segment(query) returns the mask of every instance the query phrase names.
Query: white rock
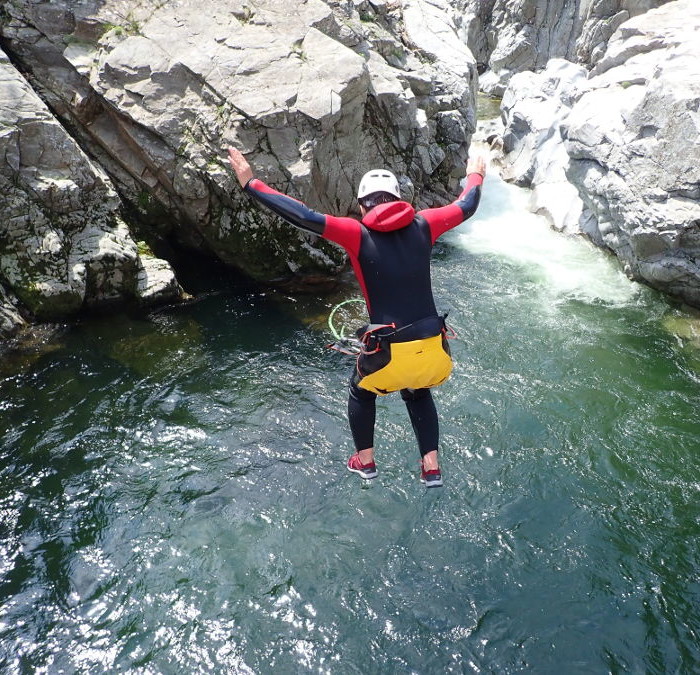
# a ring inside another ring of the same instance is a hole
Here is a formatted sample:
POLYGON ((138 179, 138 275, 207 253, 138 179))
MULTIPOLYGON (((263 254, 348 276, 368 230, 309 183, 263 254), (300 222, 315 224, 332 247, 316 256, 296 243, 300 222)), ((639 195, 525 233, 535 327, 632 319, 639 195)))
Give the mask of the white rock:
POLYGON ((562 59, 552 59, 544 71, 536 74, 531 72, 518 73, 511 80, 502 100, 502 112, 504 120, 502 174, 505 179, 517 184, 533 188, 531 207, 533 211, 547 216, 556 229, 567 232, 578 232, 583 205, 575 187, 568 182, 566 175, 569 159, 558 128, 569 114, 573 103, 587 86, 585 69, 562 59))
POLYGON ((479 0, 450 0, 460 20, 460 33, 464 41, 471 46, 481 69, 487 70, 480 82, 481 90, 495 96, 502 96, 511 77, 518 72, 543 69, 551 58, 561 58, 590 67, 597 62, 614 32, 625 21, 670 0, 578 0, 571 2, 544 0, 523 0, 517 3, 510 0, 494 0, 490 2, 479 0))
POLYGON ((151 256, 140 255, 137 264, 138 272, 136 286, 136 296, 142 305, 153 305, 180 297, 182 294, 182 290, 169 263, 164 260, 151 256))
POLYGON ((559 229, 583 232, 595 242, 614 251, 628 275, 700 307, 700 58, 700 5, 690 0, 678 0, 621 24, 589 78, 585 82, 580 68, 553 60, 541 74, 522 73, 512 78, 503 100, 505 130, 503 135, 505 175, 518 183, 534 186, 533 209, 546 212, 559 229))

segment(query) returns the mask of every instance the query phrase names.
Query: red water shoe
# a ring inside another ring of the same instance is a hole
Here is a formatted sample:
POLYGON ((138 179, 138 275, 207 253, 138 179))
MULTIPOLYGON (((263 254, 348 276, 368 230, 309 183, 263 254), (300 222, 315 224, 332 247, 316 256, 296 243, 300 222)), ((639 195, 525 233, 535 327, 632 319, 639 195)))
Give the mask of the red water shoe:
POLYGON ((358 474, 364 479, 372 479, 377 477, 378 473, 374 462, 364 464, 360 461, 359 454, 357 452, 349 458, 347 465, 348 470, 358 474))

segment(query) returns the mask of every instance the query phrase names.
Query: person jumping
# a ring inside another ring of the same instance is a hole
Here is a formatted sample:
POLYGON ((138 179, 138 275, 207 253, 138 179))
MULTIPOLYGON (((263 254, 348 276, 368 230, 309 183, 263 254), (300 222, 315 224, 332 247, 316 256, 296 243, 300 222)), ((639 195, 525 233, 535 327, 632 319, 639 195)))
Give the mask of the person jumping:
POLYGON ((416 436, 421 457, 421 481, 429 488, 443 486, 438 460, 439 422, 431 389, 446 381, 452 371, 452 360, 447 342, 444 316, 438 315, 433 295, 430 268, 431 250, 438 237, 473 216, 479 204, 486 163, 482 157, 468 160, 466 171, 466 184, 458 198, 447 206, 416 211, 410 203, 401 200, 398 181, 393 173, 385 169, 372 169, 361 178, 357 194, 362 220, 318 213, 301 202, 275 190, 253 175, 250 165, 241 152, 231 146, 228 150, 229 162, 243 190, 258 202, 294 226, 338 244, 347 252, 365 300, 370 322, 361 335, 363 346, 349 382, 348 418, 356 452, 348 459, 347 468, 367 481, 379 475, 374 459, 374 433, 377 397, 398 391, 405 403, 416 436))

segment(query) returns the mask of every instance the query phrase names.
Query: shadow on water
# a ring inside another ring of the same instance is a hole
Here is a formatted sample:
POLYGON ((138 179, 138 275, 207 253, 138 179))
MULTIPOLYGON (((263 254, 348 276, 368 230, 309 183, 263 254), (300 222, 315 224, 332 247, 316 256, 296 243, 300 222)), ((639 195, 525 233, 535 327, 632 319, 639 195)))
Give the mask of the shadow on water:
POLYGON ((518 210, 518 197, 496 182, 489 183, 481 216, 444 239, 435 255, 434 278, 439 304, 457 331, 454 376, 437 392, 446 488, 427 492, 418 482, 418 456, 403 404, 393 396, 379 400, 377 428, 379 477, 365 486, 343 466, 351 448, 345 417, 345 385, 354 363, 323 348, 331 339, 324 319, 337 298, 290 297, 240 283, 218 269, 198 269, 186 283, 197 301, 151 313, 82 321, 27 370, 0 382, 0 668, 5 672, 439 672, 692 672, 700 666, 700 561, 695 543, 700 529, 697 408, 700 402, 693 317, 619 276, 612 262, 579 242, 563 241, 518 210))

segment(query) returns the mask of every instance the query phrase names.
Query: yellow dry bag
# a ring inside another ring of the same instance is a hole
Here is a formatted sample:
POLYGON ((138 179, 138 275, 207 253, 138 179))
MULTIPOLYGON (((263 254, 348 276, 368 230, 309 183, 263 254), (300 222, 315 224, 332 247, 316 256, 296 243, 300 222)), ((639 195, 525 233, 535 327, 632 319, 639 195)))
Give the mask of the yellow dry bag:
POLYGON ((443 347, 443 334, 412 341, 390 343, 390 362, 385 366, 359 380, 359 387, 378 394, 383 395, 406 388, 417 389, 434 387, 446 381, 452 370, 452 359, 443 347))

